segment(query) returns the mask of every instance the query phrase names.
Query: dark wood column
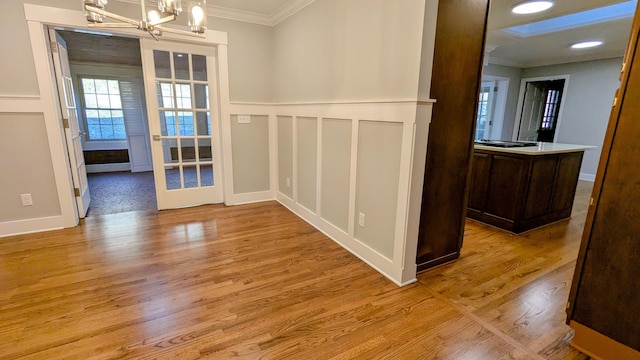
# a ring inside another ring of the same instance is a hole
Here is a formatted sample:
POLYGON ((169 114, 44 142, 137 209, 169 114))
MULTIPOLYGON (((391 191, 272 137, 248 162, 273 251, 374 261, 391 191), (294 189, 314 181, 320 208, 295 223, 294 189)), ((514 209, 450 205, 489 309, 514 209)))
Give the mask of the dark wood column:
POLYGON ((440 0, 438 9, 433 70, 431 88, 431 97, 437 101, 434 105, 429 133, 427 156, 418 245, 417 262, 419 271, 458 258, 462 242, 468 190, 470 161, 473 147, 473 137, 477 107, 478 91, 481 77, 485 38, 489 5, 489 0, 440 0))

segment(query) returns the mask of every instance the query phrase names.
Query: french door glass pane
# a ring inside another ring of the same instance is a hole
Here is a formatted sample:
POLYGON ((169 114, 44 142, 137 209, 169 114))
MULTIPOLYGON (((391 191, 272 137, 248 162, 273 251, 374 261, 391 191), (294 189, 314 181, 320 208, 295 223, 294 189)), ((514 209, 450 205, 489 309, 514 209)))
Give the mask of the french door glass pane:
POLYGON ((212 161, 212 154, 211 139, 209 138, 200 138, 202 139, 198 139, 199 159, 201 161, 212 161))
POLYGON ((193 165, 193 166, 183 166, 184 186, 186 188, 193 188, 198 187, 198 181, 197 166, 193 165))
POLYGON ((209 164, 205 165, 200 165, 201 187, 213 186, 214 184, 213 171, 213 166, 209 164))
POLYGON ((207 81, 208 79, 207 74, 206 57, 202 55, 192 55, 193 78, 193 80, 200 81, 207 81))
POLYGON ((190 80, 189 61, 189 54, 181 53, 174 53, 173 55, 175 75, 175 79, 186 80, 190 80))
POLYGON ((163 139, 162 142, 164 159, 164 163, 167 164, 178 163, 179 161, 178 153, 177 140, 175 139, 163 139))
POLYGON ((181 186, 180 175, 180 170, 179 166, 174 166, 176 167, 169 167, 165 168, 165 175, 167 190, 174 190, 179 189, 183 186, 181 186))
POLYGON ((211 132, 210 117, 208 112, 196 112, 196 117, 197 135, 202 136, 211 135, 211 132))
POLYGON ((157 82, 158 103, 160 108, 174 108, 173 84, 170 82, 157 82))
POLYGON ((182 161, 185 162, 195 162, 196 160, 196 155, 195 140, 193 139, 181 139, 181 143, 182 161))
POLYGON ((208 109, 209 107, 208 90, 208 85, 204 84, 194 84, 194 88, 195 106, 198 109, 208 109))
POLYGON ((160 120, 161 134, 163 136, 177 136, 177 129, 176 116, 174 111, 163 110, 159 112, 160 116, 160 120))
POLYGON ((170 53, 166 51, 155 50, 153 51, 155 70, 156 78, 160 78, 171 79, 170 57, 170 53))
POLYGON ((194 131, 193 114, 192 112, 186 112, 182 111, 178 113, 179 124, 180 132, 180 136, 193 136, 195 135, 194 131))

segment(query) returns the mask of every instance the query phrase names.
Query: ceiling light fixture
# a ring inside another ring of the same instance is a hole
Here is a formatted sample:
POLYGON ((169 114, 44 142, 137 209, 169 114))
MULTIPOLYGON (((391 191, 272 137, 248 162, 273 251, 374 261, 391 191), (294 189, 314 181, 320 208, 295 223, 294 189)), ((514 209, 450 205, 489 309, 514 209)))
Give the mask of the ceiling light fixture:
POLYGON ((591 41, 588 41, 576 43, 571 46, 572 49, 583 49, 595 47, 603 45, 603 41, 595 40, 591 41))
POLYGON ((145 4, 145 0, 140 0, 142 19, 138 20, 119 15, 105 10, 108 0, 81 0, 85 11, 85 16, 88 22, 88 26, 92 28, 135 28, 147 32, 156 40, 164 32, 203 38, 205 37, 204 33, 207 29, 206 0, 195 0, 189 1, 188 10, 188 23, 191 31, 180 30, 161 26, 163 24, 176 20, 182 11, 182 0, 158 0, 158 10, 151 10, 146 13, 145 4), (121 22, 104 22, 106 18, 114 19, 121 22))
POLYGON ((550 8, 554 5, 554 2, 550 0, 534 0, 532 1, 525 1, 517 4, 512 8, 512 12, 516 14, 531 14, 541 12, 546 10, 550 8))

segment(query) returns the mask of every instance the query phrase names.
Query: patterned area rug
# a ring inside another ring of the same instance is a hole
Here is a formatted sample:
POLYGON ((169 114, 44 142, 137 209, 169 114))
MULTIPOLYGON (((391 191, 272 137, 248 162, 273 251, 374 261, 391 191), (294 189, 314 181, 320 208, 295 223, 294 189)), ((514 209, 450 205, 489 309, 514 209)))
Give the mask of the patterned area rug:
POLYGON ((157 210, 155 188, 153 176, 153 172, 140 172, 136 173, 128 172, 112 172, 108 173, 96 173, 88 174, 88 180, 91 197, 91 202, 87 216, 93 216, 119 213, 135 211, 142 211, 157 210))

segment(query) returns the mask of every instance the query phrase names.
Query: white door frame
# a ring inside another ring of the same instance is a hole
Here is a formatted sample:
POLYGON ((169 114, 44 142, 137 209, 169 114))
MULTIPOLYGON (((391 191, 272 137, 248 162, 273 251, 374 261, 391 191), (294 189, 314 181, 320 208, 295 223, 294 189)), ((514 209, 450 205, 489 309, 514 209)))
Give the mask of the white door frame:
MULTIPOLYGON (((41 106, 46 128, 61 214, 60 219, 49 227, 73 227, 79 223, 78 211, 75 199, 69 161, 67 157, 67 147, 64 141, 64 129, 58 119, 58 108, 57 93, 47 34, 48 28, 53 26, 57 28, 95 30, 88 28, 83 12, 79 10, 72 10, 29 4, 24 4, 25 17, 27 21, 31 45, 38 83, 41 106)), ((214 46, 218 47, 218 79, 220 87, 220 116, 222 128, 222 136, 223 158, 222 164, 224 177, 223 183, 225 199, 229 198, 229 192, 224 183, 232 183, 230 130, 229 117, 229 94, 227 36, 225 32, 207 30, 205 38, 191 38, 167 33, 162 37, 176 41, 214 46)), ((105 32, 137 38, 148 35, 136 29, 105 29, 105 32)))
POLYGON ((558 75, 527 78, 522 78, 519 93, 516 115, 514 122, 512 138, 513 141, 518 141, 518 135, 521 124, 521 119, 523 108, 526 84, 530 82, 557 80, 565 79, 562 96, 560 100, 560 108, 558 114, 558 119, 557 119, 553 142, 555 143, 558 138, 566 96, 568 90, 570 75, 565 74, 563 75, 558 75))

